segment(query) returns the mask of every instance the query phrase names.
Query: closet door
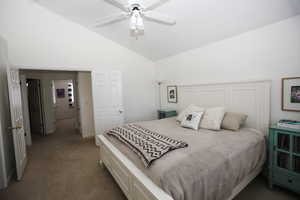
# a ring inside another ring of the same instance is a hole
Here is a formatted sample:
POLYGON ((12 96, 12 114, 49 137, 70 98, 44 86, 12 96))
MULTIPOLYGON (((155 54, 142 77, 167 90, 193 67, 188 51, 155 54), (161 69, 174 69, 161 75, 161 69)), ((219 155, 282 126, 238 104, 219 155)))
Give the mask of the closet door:
POLYGON ((122 75, 120 71, 115 71, 103 72, 93 71, 92 74, 93 99, 94 111, 95 128, 96 136, 96 144, 98 145, 97 135, 102 134, 107 130, 124 123, 124 110, 123 106, 122 85, 122 75))

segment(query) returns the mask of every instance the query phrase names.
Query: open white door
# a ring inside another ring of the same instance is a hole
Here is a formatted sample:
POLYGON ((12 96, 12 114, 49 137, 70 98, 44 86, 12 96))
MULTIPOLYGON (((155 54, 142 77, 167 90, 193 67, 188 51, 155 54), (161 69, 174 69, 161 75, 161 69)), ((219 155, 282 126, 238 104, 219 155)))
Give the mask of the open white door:
POLYGON ((10 104, 11 120, 11 125, 10 129, 12 130, 14 146, 17 174, 17 179, 21 181, 27 162, 26 146, 24 130, 23 121, 22 109, 21 92, 20 87, 19 70, 17 69, 7 67, 7 75, 9 95, 10 104))
POLYGON ((27 146, 31 146, 32 144, 31 134, 30 119, 29 114, 28 97, 28 92, 26 82, 26 77, 25 75, 21 75, 20 78, 21 87, 22 103, 23 122, 24 126, 25 134, 26 144, 27 146))
MULTIPOLYGON (((116 126, 124 123, 124 110, 123 106, 122 85, 122 76, 120 71, 100 72, 94 71, 96 72, 92 72, 93 101, 94 108, 94 112, 95 128, 96 135, 103 134, 107 130, 116 126)), ((96 143, 98 146, 99 144, 96 136, 96 143)))

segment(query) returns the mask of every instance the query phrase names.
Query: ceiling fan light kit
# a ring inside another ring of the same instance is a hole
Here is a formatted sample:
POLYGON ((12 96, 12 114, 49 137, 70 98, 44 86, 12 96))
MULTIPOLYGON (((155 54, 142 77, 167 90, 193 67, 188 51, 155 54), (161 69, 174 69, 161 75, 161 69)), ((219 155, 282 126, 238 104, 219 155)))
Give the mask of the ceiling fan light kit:
POLYGON ((121 21, 125 20, 130 18, 129 26, 130 32, 133 37, 138 38, 138 36, 144 35, 145 28, 144 23, 144 19, 147 20, 166 25, 175 25, 176 21, 170 17, 152 10, 158 7, 169 0, 149 0, 145 1, 141 0, 129 0, 125 2, 122 0, 104 0, 107 2, 116 7, 122 10, 123 12, 109 16, 103 19, 98 21, 95 27, 100 27, 121 21))
POLYGON ((144 24, 143 19, 140 14, 139 10, 133 10, 133 11, 130 21, 130 27, 131 35, 136 37, 140 35, 143 35, 144 33, 144 24))

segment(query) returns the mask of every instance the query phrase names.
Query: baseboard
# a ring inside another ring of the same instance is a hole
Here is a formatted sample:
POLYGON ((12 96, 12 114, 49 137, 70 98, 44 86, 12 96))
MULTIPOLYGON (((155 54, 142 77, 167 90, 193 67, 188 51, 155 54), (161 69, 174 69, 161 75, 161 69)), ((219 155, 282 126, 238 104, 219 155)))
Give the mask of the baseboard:
POLYGON ((87 139, 92 139, 96 136, 85 136, 82 138, 87 139))
POLYGON ((46 133, 48 135, 53 133, 57 130, 55 129, 51 130, 47 130, 46 133))
POLYGON ((16 172, 16 170, 15 169, 11 169, 8 173, 7 180, 7 184, 9 184, 16 172))
POLYGON ((83 138, 94 138, 95 137, 95 133, 90 133, 86 134, 81 134, 83 138))

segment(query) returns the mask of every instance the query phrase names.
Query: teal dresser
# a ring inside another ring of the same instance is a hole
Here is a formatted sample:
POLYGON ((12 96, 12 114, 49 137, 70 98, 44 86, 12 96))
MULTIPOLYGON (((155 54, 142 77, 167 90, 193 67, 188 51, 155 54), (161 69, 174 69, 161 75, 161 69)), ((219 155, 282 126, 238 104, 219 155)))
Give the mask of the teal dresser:
POLYGON ((277 185, 291 190, 299 194, 300 194, 300 130, 296 129, 282 128, 275 125, 270 127, 269 132, 269 184, 272 189, 272 185, 277 185))
POLYGON ((166 110, 161 109, 163 110, 158 110, 158 118, 161 119, 172 117, 177 116, 177 114, 176 110, 170 110, 166 109, 166 110))

